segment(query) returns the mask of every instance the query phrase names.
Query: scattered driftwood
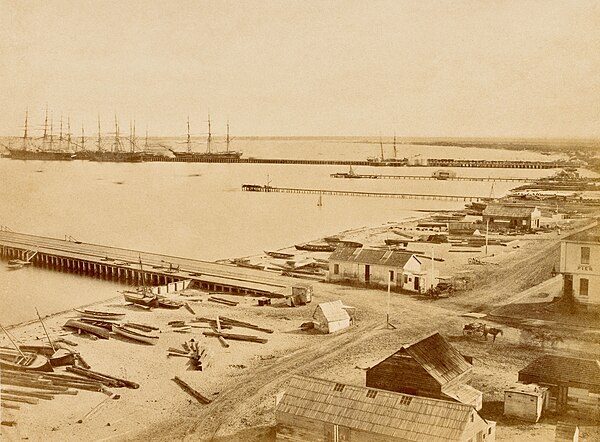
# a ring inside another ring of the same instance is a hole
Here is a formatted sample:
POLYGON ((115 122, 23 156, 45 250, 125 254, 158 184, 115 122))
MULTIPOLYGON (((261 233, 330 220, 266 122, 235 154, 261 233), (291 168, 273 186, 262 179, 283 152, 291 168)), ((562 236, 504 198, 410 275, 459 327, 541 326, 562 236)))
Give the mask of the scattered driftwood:
POLYGON ((2 401, 0 404, 2 408, 13 409, 19 410, 20 409, 20 405, 16 404, 13 404, 9 402, 2 401))
POLYGON ((26 391, 15 389, 5 388, 1 388, 0 392, 2 396, 9 395, 20 396, 31 397, 39 399, 49 400, 54 398, 53 394, 46 391, 26 391))
POLYGON ((222 324, 252 329, 258 331, 269 333, 273 333, 273 329, 263 328, 253 324, 221 316, 219 318, 222 324))
POLYGON ((208 331, 203 332, 204 336, 218 337, 222 337, 229 340, 235 340, 251 342, 260 343, 267 343, 268 341, 267 339, 249 335, 243 335, 228 333, 208 331))
POLYGON ((218 336, 218 339, 222 346, 226 348, 229 348, 229 344, 228 344, 223 336, 218 336))
POLYGON ((128 380, 101 373, 86 369, 75 367, 67 367, 67 371, 70 371, 84 376, 100 378, 104 378, 111 381, 116 381, 119 385, 117 386, 124 386, 130 388, 135 389, 139 388, 139 384, 128 380))
POLYGON ((2 420, 1 423, 1 425, 6 426, 16 426, 17 424, 17 422, 13 420, 2 420))
POLYGON ((215 297, 213 296, 209 296, 208 298, 208 302, 209 301, 226 305, 231 306, 237 306, 238 304, 238 302, 232 301, 222 298, 215 297))
POLYGON ((210 404, 212 401, 201 394, 190 386, 186 382, 175 376, 172 380, 185 392, 196 399, 199 402, 205 404, 210 404))
POLYGON ((187 324, 185 324, 185 321, 181 320, 174 320, 176 321, 172 321, 168 322, 168 326, 169 325, 172 327, 183 327, 187 324))
POLYGON ((7 394, 3 394, 2 397, 3 400, 8 401, 25 403, 29 404, 34 405, 38 404, 39 400, 38 398, 28 398, 12 395, 7 394))
POLYGON ((79 353, 76 353, 75 356, 77 361, 83 368, 90 369, 91 367, 82 357, 79 353))
POLYGON ((191 314, 195 315, 195 312, 189 304, 190 303, 186 302, 185 301, 184 306, 191 314))

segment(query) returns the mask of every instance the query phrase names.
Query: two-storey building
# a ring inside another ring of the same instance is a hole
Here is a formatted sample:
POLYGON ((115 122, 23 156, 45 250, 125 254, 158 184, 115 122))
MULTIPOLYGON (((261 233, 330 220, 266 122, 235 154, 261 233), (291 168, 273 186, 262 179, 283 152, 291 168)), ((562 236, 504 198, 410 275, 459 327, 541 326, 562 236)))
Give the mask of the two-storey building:
POLYGON ((600 224, 564 238, 561 243, 560 270, 563 276, 563 297, 572 300, 577 308, 585 310, 600 310, 600 224))

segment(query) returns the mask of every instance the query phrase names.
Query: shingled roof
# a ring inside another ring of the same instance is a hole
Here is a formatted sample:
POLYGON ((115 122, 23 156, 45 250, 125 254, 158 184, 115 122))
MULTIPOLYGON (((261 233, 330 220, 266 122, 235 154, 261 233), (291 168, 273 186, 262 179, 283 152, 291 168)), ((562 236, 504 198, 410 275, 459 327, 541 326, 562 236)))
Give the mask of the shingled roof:
POLYGON ((598 244, 600 243, 600 223, 594 226, 582 231, 568 236, 563 239, 563 241, 590 242, 598 244))
POLYGON ((354 262, 363 264, 380 265, 391 267, 403 267, 413 255, 410 253, 398 251, 382 250, 359 248, 337 248, 332 254, 329 259, 331 261, 354 262))
POLYGON ((344 306, 341 300, 335 301, 320 303, 313 314, 313 319, 316 312, 319 308, 328 322, 333 322, 343 320, 350 319, 350 316, 344 308, 344 306))
POLYGON ((277 412, 287 413, 293 415, 325 422, 408 441, 451 441, 460 440, 471 414, 477 414, 473 407, 456 402, 446 401, 342 384, 315 378, 294 376, 276 408, 277 412))
POLYGON ((549 384, 556 384, 560 383, 569 384, 585 384, 596 390, 600 389, 600 362, 597 360, 551 355, 545 355, 532 362, 523 369, 519 371, 519 380, 526 382, 534 381, 549 384))
POLYGON ((489 204, 483 211, 483 216, 499 217, 522 218, 526 218, 530 216, 536 209, 536 207, 526 206, 512 206, 497 204, 489 204))
POLYGON ((420 364, 440 385, 444 385, 458 376, 473 368, 465 359, 456 348, 451 345, 451 344, 437 332, 412 344, 403 346, 397 353, 401 353, 408 354, 420 364))

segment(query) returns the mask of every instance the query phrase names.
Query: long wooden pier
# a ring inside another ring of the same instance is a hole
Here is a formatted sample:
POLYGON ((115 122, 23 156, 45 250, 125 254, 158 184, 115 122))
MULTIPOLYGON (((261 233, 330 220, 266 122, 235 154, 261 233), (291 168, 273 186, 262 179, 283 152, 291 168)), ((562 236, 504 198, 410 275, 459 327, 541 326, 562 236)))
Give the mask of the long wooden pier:
POLYGON ((256 158, 252 157, 244 158, 203 158, 199 157, 192 160, 184 158, 179 158, 162 155, 150 155, 143 158, 146 162, 188 162, 213 163, 270 164, 311 165, 335 165, 358 166, 393 167, 459 167, 482 168, 507 168, 530 169, 549 169, 571 167, 578 167, 578 165, 565 161, 530 161, 508 160, 476 160, 444 159, 430 159, 424 160, 416 164, 408 164, 397 161, 382 161, 348 160, 331 159, 327 160, 307 159, 273 158, 256 158))
POLYGON ((446 200, 447 201, 478 201, 488 197, 484 196, 454 195, 424 194, 394 193, 378 192, 351 191, 324 189, 287 188, 249 184, 244 184, 241 191, 254 192, 262 192, 306 194, 329 195, 386 198, 413 199, 446 200))
POLYGON ((282 276, 276 273, 231 265, 120 248, 76 241, 69 237, 60 239, 26 234, 0 230, 0 257, 4 259, 17 259, 26 260, 30 257, 32 265, 58 271, 73 273, 109 280, 118 281, 132 285, 139 285, 143 283, 150 285, 161 285, 182 280, 193 280, 204 290, 228 293, 279 297, 291 294, 291 287, 298 283, 296 279, 282 276), (31 259, 32 250, 36 252, 31 259))
POLYGON ((399 175, 371 174, 341 173, 334 173, 329 176, 333 178, 352 179, 384 179, 407 180, 424 180, 447 181, 466 181, 489 182, 531 182, 535 179, 528 178, 506 177, 455 177, 439 178, 431 176, 399 175))

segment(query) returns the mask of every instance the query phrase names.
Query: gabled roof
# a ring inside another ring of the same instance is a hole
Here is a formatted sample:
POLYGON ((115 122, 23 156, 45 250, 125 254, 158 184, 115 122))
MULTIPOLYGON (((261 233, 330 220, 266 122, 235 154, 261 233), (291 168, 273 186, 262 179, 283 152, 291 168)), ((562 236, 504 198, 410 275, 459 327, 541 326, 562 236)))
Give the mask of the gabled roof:
POLYGON ((319 308, 328 322, 333 322, 343 320, 350 319, 350 317, 346 310, 343 308, 344 306, 341 300, 321 303, 317 306, 317 310, 319 308))
POLYGON ((568 236, 563 239, 563 241, 586 242, 600 244, 600 224, 598 224, 585 230, 568 236))
POLYGON ((397 438, 408 441, 450 441, 460 440, 472 413, 476 413, 473 407, 460 403, 396 393, 383 390, 340 384, 330 381, 314 378, 294 376, 277 406, 276 411, 311 419, 327 422, 368 432, 397 438))
POLYGON ((522 376, 537 378, 537 382, 552 384, 555 383, 572 383, 585 384, 600 387, 600 362, 597 360, 551 355, 545 355, 532 362, 523 369, 519 371, 519 381, 522 376))
POLYGON ((382 363, 391 358, 403 355, 409 355, 438 382, 442 386, 471 369, 472 365, 468 363, 458 350, 448 343, 439 333, 436 332, 431 335, 412 344, 402 346, 401 349, 385 360, 380 363, 382 363))
POLYGON ((406 252, 375 249, 355 248, 337 248, 332 254, 328 260, 332 261, 355 262, 363 264, 380 265, 391 267, 403 267, 413 255, 406 252))
POLYGON ((512 206, 497 204, 489 204, 483 211, 484 216, 506 217, 510 217, 521 218, 528 217, 537 209, 536 207, 520 206, 512 206))

